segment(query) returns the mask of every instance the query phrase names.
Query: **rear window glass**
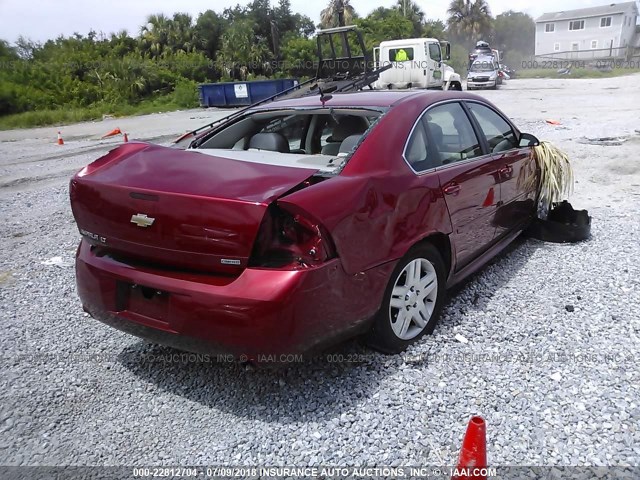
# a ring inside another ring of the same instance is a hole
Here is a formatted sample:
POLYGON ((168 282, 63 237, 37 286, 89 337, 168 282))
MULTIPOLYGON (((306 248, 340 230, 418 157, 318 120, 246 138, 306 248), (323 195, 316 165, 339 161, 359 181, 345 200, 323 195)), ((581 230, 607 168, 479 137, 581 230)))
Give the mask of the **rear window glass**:
POLYGON ((410 61, 414 60, 414 49, 411 47, 401 47, 403 48, 389 49, 389 62, 395 62, 410 61))
POLYGON ((491 72, 496 69, 495 65, 492 61, 488 60, 475 60, 471 66, 470 71, 479 72, 491 72))

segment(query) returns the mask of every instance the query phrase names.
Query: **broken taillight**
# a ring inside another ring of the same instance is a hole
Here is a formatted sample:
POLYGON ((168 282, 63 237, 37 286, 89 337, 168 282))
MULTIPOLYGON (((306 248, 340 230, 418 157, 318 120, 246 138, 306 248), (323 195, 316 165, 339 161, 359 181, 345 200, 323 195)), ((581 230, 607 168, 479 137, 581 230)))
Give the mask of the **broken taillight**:
POLYGON ((297 212, 291 212, 278 205, 272 205, 268 209, 262 222, 257 236, 249 263, 250 267, 280 268, 287 267, 296 269, 312 267, 323 263, 336 256, 335 249, 329 235, 321 225, 304 214, 297 212))

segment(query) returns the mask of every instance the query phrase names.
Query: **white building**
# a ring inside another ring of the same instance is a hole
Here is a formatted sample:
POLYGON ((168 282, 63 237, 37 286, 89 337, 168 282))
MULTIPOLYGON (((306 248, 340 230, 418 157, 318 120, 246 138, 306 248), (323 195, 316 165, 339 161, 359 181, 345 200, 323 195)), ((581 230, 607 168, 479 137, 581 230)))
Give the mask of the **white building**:
POLYGON ((574 58, 581 59, 625 56, 626 51, 625 47, 633 45, 638 14, 638 8, 635 2, 624 2, 595 7, 549 13, 545 13, 536 20, 535 49, 535 56, 541 55, 554 56, 560 58, 574 58))

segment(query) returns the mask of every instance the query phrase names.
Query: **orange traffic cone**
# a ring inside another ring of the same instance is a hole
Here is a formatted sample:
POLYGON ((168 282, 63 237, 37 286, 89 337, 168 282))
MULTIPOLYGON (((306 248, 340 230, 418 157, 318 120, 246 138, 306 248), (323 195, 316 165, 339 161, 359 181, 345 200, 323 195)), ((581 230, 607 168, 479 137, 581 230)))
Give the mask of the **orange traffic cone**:
POLYGON ((454 474, 451 480, 464 479, 486 480, 487 455, 486 454, 486 424, 483 418, 479 416, 474 416, 470 419, 462 444, 458 465, 454 474))
POLYGON ((58 131, 57 136, 57 144, 60 145, 64 145, 64 142, 62 138, 61 133, 62 132, 58 131))
POLYGON ((115 129, 101 137, 102 139, 113 136, 122 134, 121 130, 118 128, 115 129))
POLYGON ((124 136, 123 141, 124 143, 125 141, 125 143, 129 141, 128 136, 128 134, 126 132, 122 135, 124 136))
POLYGON ((494 203, 494 191, 493 187, 491 187, 488 192, 486 197, 482 205, 484 207, 489 207, 493 205, 494 203))

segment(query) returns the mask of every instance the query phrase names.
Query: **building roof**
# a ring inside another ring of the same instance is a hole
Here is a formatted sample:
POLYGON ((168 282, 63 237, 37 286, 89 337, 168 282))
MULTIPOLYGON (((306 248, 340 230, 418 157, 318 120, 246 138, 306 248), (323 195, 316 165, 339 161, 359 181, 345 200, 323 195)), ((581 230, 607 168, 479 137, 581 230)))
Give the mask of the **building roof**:
POLYGON ((606 5, 594 7, 571 10, 547 13, 545 13, 536 19, 536 23, 558 21, 562 20, 577 19, 589 17, 596 17, 633 12, 637 13, 636 2, 624 2, 622 3, 613 3, 606 5))

